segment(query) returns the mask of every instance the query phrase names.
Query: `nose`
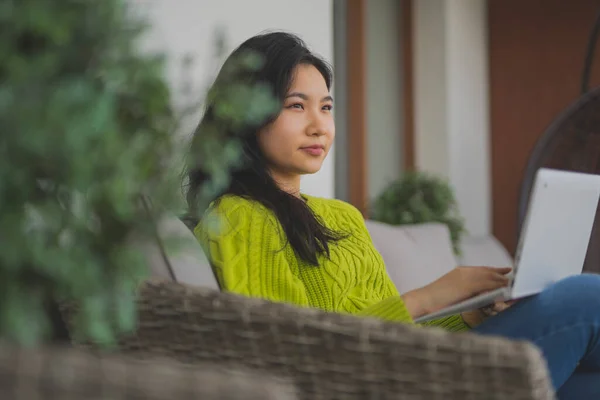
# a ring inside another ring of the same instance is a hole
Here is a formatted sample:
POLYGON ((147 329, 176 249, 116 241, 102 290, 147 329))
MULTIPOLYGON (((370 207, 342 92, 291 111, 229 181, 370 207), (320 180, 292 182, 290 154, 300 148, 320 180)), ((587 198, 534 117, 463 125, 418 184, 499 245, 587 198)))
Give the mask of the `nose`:
POLYGON ((306 132, 308 136, 315 136, 319 137, 328 134, 328 125, 326 122, 326 116, 322 115, 318 112, 311 113, 310 120, 306 132))
POLYGON ((318 137, 323 136, 327 134, 327 131, 323 128, 318 126, 314 126, 307 132, 309 132, 309 136, 316 136, 318 137))

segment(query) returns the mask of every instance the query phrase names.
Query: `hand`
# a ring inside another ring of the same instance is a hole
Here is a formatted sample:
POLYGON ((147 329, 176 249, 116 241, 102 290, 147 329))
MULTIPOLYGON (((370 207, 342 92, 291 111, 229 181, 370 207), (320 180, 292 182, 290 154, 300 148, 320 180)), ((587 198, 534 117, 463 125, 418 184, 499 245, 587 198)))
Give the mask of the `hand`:
POLYGON ((502 302, 497 302, 489 306, 484 307, 480 309, 486 316, 493 316, 509 308, 512 304, 516 303, 516 300, 510 300, 512 301, 502 302))
POLYGON ((464 321, 470 328, 474 328, 480 324, 489 317, 494 316, 503 311, 507 309, 514 304, 516 300, 505 302, 497 302, 489 306, 483 307, 479 309, 468 311, 461 313, 461 315, 464 321))
POLYGON ((423 315, 431 313, 448 306, 482 293, 505 287, 509 284, 509 278, 505 276, 513 269, 509 267, 503 268, 481 267, 458 267, 425 287, 408 292, 402 296, 406 306, 413 318, 417 318, 423 315))
POLYGON ((474 328, 483 322, 488 316, 480 309, 474 309, 476 310, 466 311, 460 314, 463 320, 470 328, 474 328))
POLYGON ((488 318, 497 315, 511 306, 517 301, 515 299, 510 301, 500 301, 496 303, 490 305, 486 307, 482 307, 476 310, 466 311, 461 314, 463 320, 469 327, 474 328, 480 324, 488 318))

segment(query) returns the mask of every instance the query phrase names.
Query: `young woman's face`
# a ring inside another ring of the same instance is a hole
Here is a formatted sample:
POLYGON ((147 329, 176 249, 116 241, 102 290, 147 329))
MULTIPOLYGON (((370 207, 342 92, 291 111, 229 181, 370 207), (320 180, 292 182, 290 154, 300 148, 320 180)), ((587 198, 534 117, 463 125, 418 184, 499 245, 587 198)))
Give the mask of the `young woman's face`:
POLYGON ((335 134, 334 119, 332 113, 333 102, 324 78, 318 70, 312 65, 299 65, 296 69, 291 87, 284 101, 282 110, 277 119, 259 132, 258 141, 260 148, 269 164, 270 169, 275 178, 292 178, 299 175, 316 173, 320 168, 331 147, 335 134))

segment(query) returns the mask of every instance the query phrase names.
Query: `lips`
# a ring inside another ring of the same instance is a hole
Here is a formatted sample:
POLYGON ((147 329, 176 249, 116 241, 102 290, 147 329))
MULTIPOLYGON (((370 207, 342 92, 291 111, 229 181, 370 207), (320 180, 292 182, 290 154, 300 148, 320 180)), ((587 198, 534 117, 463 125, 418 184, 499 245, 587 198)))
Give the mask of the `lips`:
POLYGON ((301 148, 301 150, 313 156, 319 156, 323 154, 325 150, 324 146, 318 145, 313 145, 315 146, 310 146, 301 148))

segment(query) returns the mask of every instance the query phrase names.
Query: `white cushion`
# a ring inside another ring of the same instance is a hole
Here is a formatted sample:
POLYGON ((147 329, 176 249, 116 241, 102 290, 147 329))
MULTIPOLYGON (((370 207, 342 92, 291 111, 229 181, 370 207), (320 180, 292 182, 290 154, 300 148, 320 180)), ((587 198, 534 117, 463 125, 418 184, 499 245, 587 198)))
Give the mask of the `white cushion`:
POLYGON ((498 267, 513 266, 513 261, 509 253, 495 237, 489 235, 485 236, 473 236, 465 235, 461 241, 461 248, 462 252, 461 256, 457 257, 459 265, 466 266, 487 266, 498 267))
MULTIPOLYGON (((449 232, 446 225, 436 223, 415 225, 393 226, 373 221, 367 220, 366 224, 376 248, 381 254, 385 262, 388 273, 398 290, 402 293, 424 286, 450 271, 457 264, 453 252, 449 232)), ((196 238, 180 219, 174 216, 167 216, 160 221, 158 229, 164 254, 172 268, 176 281, 191 285, 211 288, 218 291, 219 287, 206 256, 196 238)), ((459 265, 480 265, 501 266, 512 265, 512 261, 507 251, 492 237, 474 237, 466 236, 460 244, 464 254, 459 259, 459 265)), ((148 262, 152 276, 167 279, 173 279, 157 241, 148 241, 142 244, 138 241, 135 245, 141 248, 148 262)))
POLYGON ((456 267, 456 260, 454 256, 449 232, 446 225, 436 223, 412 225, 393 226, 378 222, 368 220, 366 223, 376 248, 381 254, 385 262, 388 274, 401 294, 412 290, 427 285, 456 267))
POLYGON ((213 272, 201 246, 193 234, 181 220, 174 216, 166 216, 158 223, 158 231, 161 243, 153 240, 137 244, 143 251, 150 268, 151 276, 166 279, 173 279, 178 282, 195 286, 199 286, 218 290, 219 286, 213 272), (171 273, 165 257, 172 269, 171 273))

